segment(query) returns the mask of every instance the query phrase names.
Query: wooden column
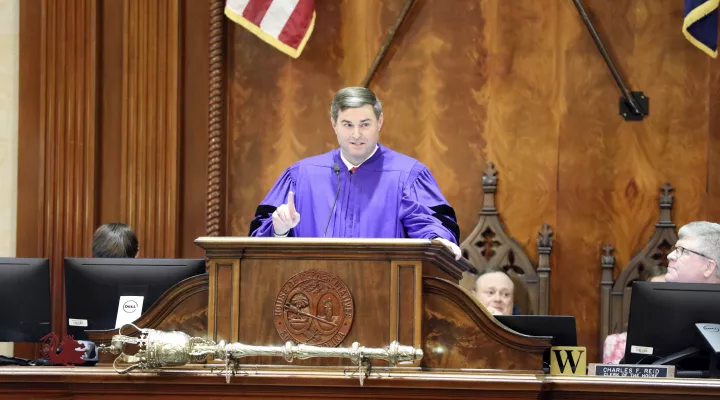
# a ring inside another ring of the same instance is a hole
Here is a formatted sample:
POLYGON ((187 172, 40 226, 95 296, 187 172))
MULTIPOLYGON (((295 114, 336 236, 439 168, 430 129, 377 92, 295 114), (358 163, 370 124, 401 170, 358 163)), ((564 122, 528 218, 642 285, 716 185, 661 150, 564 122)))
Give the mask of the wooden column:
POLYGON ((224 66, 226 61, 225 52, 225 35, 226 23, 224 13, 225 2, 221 0, 210 0, 209 57, 208 144, 208 167, 206 209, 206 236, 219 236, 225 233, 224 181, 225 177, 224 150, 225 131, 225 99, 224 66))
POLYGON ((21 56, 21 107, 19 127, 21 136, 26 136, 19 149, 23 162, 19 165, 20 179, 18 213, 18 256, 35 256, 48 257, 51 262, 51 289, 54 295, 52 318, 53 329, 58 333, 64 329, 63 319, 64 301, 63 294, 63 257, 89 256, 95 216, 97 113, 98 104, 97 85, 97 9, 95 0, 70 0, 21 3, 21 47, 28 45, 21 56))
POLYGON ((179 212, 179 100, 180 54, 179 5, 176 0, 147 1, 143 0, 128 0, 123 3, 123 78, 121 156, 121 219, 133 227, 141 243, 140 252, 141 257, 175 257, 178 252, 177 236, 179 212))

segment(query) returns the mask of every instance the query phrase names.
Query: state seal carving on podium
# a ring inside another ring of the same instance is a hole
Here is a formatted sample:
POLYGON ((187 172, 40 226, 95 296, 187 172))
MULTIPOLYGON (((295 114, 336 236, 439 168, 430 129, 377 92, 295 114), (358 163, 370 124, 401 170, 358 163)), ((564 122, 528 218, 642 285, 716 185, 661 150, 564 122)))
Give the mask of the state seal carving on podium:
POLYGON ((319 346, 336 347, 342 342, 351 328, 354 316, 354 304, 351 292, 343 281, 335 275, 326 271, 308 270, 299 273, 293 276, 284 283, 277 296, 273 307, 275 327, 282 340, 319 346))

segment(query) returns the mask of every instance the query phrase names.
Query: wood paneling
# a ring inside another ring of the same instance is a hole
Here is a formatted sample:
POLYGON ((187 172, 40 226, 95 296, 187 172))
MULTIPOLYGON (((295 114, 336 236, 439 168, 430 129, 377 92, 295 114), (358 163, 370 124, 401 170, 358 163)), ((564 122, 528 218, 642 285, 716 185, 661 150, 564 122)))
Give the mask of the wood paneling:
POLYGON ((241 277, 239 260, 225 259, 216 259, 211 261, 208 269, 209 277, 210 287, 221 289, 211 291, 211 295, 208 301, 208 328, 206 335, 212 340, 217 341, 224 340, 227 342, 234 342, 238 341, 239 333, 238 325, 241 314, 239 309, 236 305, 239 303, 240 295, 240 281, 241 277), (229 283, 221 286, 221 282, 229 283))
MULTIPOLYGON (((38 112, 41 100, 40 91, 41 17, 41 8, 39 2, 20 2, 19 74, 18 147, 18 185, 16 253, 17 257, 33 257, 42 254, 39 238, 42 234, 40 229, 41 205, 38 199, 42 191, 40 170, 42 154, 38 151, 40 143, 39 117, 38 112)), ((14 353, 16 357, 30 358, 39 352, 40 345, 16 343, 14 347, 14 353)))
MULTIPOLYGON (((536 259, 536 229, 547 221, 557 234, 551 260, 551 313, 576 315, 580 342, 588 347, 590 359, 597 359, 601 244, 611 241, 617 249, 615 266, 623 266, 648 240, 657 217, 657 188, 668 180, 677 188, 673 219, 679 226, 694 219, 720 219, 720 67, 681 36, 682 2, 671 0, 584 1, 585 5, 629 86, 650 96, 650 116, 641 122, 624 122, 617 114, 618 90, 571 2, 427 0, 416 2, 370 85, 384 103, 386 121, 380 141, 427 164, 457 213, 463 240, 476 222, 482 202, 481 177, 487 161, 494 161, 503 178, 496 197, 508 233, 519 240, 532 259, 536 259)), ((18 229, 18 255, 52 257, 55 294, 61 287, 60 258, 88 253, 92 230, 101 223, 122 220, 138 230, 142 256, 201 256, 192 239, 202 235, 246 235, 256 206, 283 170, 298 159, 327 151, 337 145, 329 125, 328 110, 333 93, 342 86, 359 85, 404 4, 404 0, 318 1, 316 29, 300 59, 292 60, 222 16, 223 1, 22 0, 21 9, 18 229)))
POLYGON ((177 253, 177 243, 179 192, 179 121, 180 29, 180 3, 174 0, 145 1, 141 0, 128 0, 123 3, 123 89, 121 151, 121 219, 132 226, 141 242, 140 253, 143 257, 174 257, 177 253))
POLYGON ((203 252, 191 241, 205 232, 205 192, 207 176, 207 159, 209 15, 207 5, 200 2, 96 0, 49 1, 30 0, 21 2, 20 70, 18 229, 17 255, 23 257, 50 257, 52 267, 53 321, 56 332, 61 332, 63 303, 62 257, 89 256, 93 231, 99 224, 118 221, 130 224, 140 236, 141 256, 170 257, 200 257, 203 252))
POLYGON ((98 219, 97 224, 117 222, 124 222, 121 218, 121 192, 122 188, 120 184, 122 154, 120 150, 122 146, 123 124, 122 106, 123 102, 123 38, 124 18, 123 9, 124 0, 104 0, 100 7, 100 14, 102 32, 99 53, 101 60, 101 67, 99 71, 100 115, 100 127, 98 141, 100 162, 97 168, 98 172, 99 200, 96 205, 98 219))
POLYGON ((16 253, 18 257, 31 257, 43 254, 40 238, 43 234, 40 227, 42 204, 39 199, 44 191, 44 181, 41 185, 41 160, 43 156, 40 151, 40 117, 38 112, 42 101, 40 94, 41 46, 42 38, 41 19, 42 9, 39 1, 20 2, 19 86, 18 145, 18 197, 17 249, 16 253))
MULTIPOLYGON (((561 117, 558 109, 560 82, 557 78, 558 49, 556 43, 559 30, 564 29, 559 20, 557 9, 562 2, 541 2, 523 1, 519 3, 497 1, 481 2, 483 18, 482 34, 486 39, 483 55, 475 65, 487 75, 487 81, 476 97, 477 103, 486 109, 486 117, 477 122, 476 137, 482 137, 485 148, 470 169, 480 177, 488 162, 492 161, 499 172, 500 182, 496 197, 497 207, 503 217, 506 231, 523 245, 527 254, 536 262, 538 253, 536 243, 537 231, 545 222, 554 227, 556 221, 558 136, 557 126, 561 117)), ((463 210, 459 221, 466 235, 478 219, 469 212, 480 211, 482 193, 479 182, 465 199, 454 199, 449 195, 449 200, 463 210)), ((462 170, 464 164, 458 160, 454 166, 454 170, 462 170)), ((457 139, 449 136, 448 141, 458 147, 457 139)), ((479 142, 476 138, 468 138, 468 143, 479 142)))
MULTIPOLYGON (((720 218, 720 192, 718 118, 719 67, 678 33, 682 18, 682 4, 672 0, 584 1, 585 5, 630 89, 644 91, 650 98, 650 116, 641 122, 625 122, 618 114, 618 90, 572 2, 503 1, 499 0, 455 2, 431 0, 416 2, 370 86, 382 100, 386 119, 380 142, 418 159, 430 168, 457 213, 463 240, 475 224, 482 204, 481 177, 488 160, 494 161, 504 180, 496 196, 508 233, 519 240, 533 260, 537 260, 536 231, 546 221, 556 233, 556 245, 551 256, 551 314, 576 315, 580 343, 588 347, 590 360, 597 360, 601 245, 609 241, 616 245, 617 266, 624 265, 649 240, 657 215, 657 188, 669 180, 677 189, 673 219, 679 226, 692 220, 720 218)), ((229 24, 228 40, 227 234, 246 236, 255 208, 282 171, 297 160, 338 146, 327 122, 328 105, 336 89, 360 83, 405 2, 395 0, 372 2, 317 2, 317 26, 301 58, 291 60, 235 24, 229 24)))
MULTIPOLYGON (((708 146, 708 174, 706 206, 707 210, 706 219, 710 221, 720 221, 720 90, 716 90, 720 87, 720 70, 713 61, 706 61, 711 64, 710 73, 709 108, 708 112, 709 118, 708 133, 709 131, 708 146)), ((692 146, 692 143, 688 143, 684 146, 692 146)))
MULTIPOLYGON (((181 42, 182 64, 181 72, 182 80, 181 101, 182 105, 181 118, 180 201, 180 209, 178 225, 178 237, 179 252, 177 256, 187 258, 202 258, 204 253, 194 242, 197 237, 206 235, 206 191, 209 186, 208 177, 208 165, 211 159, 208 153, 208 131, 213 131, 213 123, 209 122, 209 110, 210 74, 214 71, 212 59, 208 62, 214 44, 210 42, 210 16, 208 12, 208 3, 203 1, 185 1, 180 3, 183 7, 182 12, 181 42)), ((219 2, 212 0, 211 6, 219 2)))
MULTIPOLYGON (((586 2, 608 43, 613 43, 612 48, 620 69, 635 90, 642 90, 651 97, 651 116, 641 123, 628 123, 617 117, 617 92, 599 55, 581 26, 566 27, 562 40, 566 55, 563 96, 567 105, 560 127, 558 190, 558 224, 559 246, 551 285, 553 313, 576 315, 580 343, 598 342, 600 267, 601 244, 608 242, 616 246, 616 266, 624 266, 648 241, 658 217, 657 202, 658 188, 667 180, 677 187, 673 219, 679 226, 692 220, 707 218, 704 206, 707 182, 709 59, 666 28, 677 23, 681 11, 673 1, 625 1, 613 6, 601 1, 586 2)), ((560 10, 570 18, 578 14, 571 4, 560 10)))
MULTIPOLYGON (((155 47, 155 64, 146 63, 146 78, 158 80, 152 93, 147 91, 148 101, 159 100, 165 91, 172 90, 170 78, 158 74, 162 69, 178 65, 177 105, 181 111, 177 119, 177 128, 160 130, 163 116, 172 118, 170 109, 155 106, 155 129, 150 119, 145 122, 146 133, 152 134, 146 141, 156 140, 158 145, 165 141, 176 141, 177 157, 165 157, 166 166, 157 166, 162 159, 159 148, 146 153, 146 166, 156 162, 157 170, 151 169, 156 183, 161 182, 161 177, 177 170, 176 187, 176 212, 160 203, 167 192, 158 187, 154 205, 149 197, 145 199, 146 209, 154 209, 154 218, 146 223, 154 243, 155 251, 145 245, 147 233, 139 232, 141 244, 141 256, 176 256, 192 258, 202 257, 202 251, 192 241, 205 233, 205 193, 208 157, 207 147, 208 107, 208 94, 209 16, 207 3, 195 1, 177 2, 179 9, 164 18, 179 18, 178 34, 170 33, 165 25, 165 34, 156 34, 154 38, 136 38, 124 48, 131 24, 126 20, 125 7, 161 6, 159 2, 126 3, 122 0, 103 0, 102 5, 102 95, 101 166, 101 199, 98 203, 99 211, 98 224, 116 221, 128 222, 125 218, 132 202, 137 211, 139 198, 121 197, 120 177, 133 174, 127 161, 130 155, 121 153, 123 139, 128 140, 129 127, 124 123, 123 105, 131 113, 143 113, 147 117, 151 109, 135 110, 123 93, 130 78, 130 66, 124 60, 124 52, 139 53, 142 39, 147 42, 149 56, 155 47), (167 209, 167 215, 177 215, 175 237, 158 237, 153 233, 156 225, 167 224, 162 218, 162 211, 167 209), (177 250, 169 253, 161 248, 162 242, 177 243, 177 250), (167 47, 179 47, 174 56, 167 47), (158 52, 166 49, 165 57, 158 52)), ((153 20, 149 28, 162 29, 159 12, 166 12, 160 8, 147 18, 153 20)))
POLYGON ((495 373, 467 371, 440 374, 406 368, 393 369, 391 373, 381 367, 374 370, 361 387, 357 376, 348 368, 325 368, 320 376, 315 368, 284 369, 250 366, 231 376, 226 384, 222 374, 223 364, 213 369, 206 366, 183 368, 171 372, 141 374, 135 371, 128 375, 120 375, 108 367, 80 368, 34 367, 4 367, 0 374, 0 397, 4 399, 48 398, 55 399, 75 398, 113 400, 136 399, 209 399, 230 398, 276 400, 292 398, 305 399, 429 399, 464 400, 480 398, 484 400, 557 399, 620 399, 625 400, 648 399, 715 399, 720 386, 716 380, 700 379, 657 379, 650 383, 644 378, 584 377, 576 376, 539 376, 528 373, 495 373))
POLYGON ((390 341, 397 341, 404 344, 408 343, 420 348, 421 336, 421 317, 419 313, 421 308, 415 306, 422 303, 422 261, 408 262, 403 261, 391 263, 390 282, 390 341))
MULTIPOLYGON (((89 0, 75 0, 66 2, 24 2, 21 7, 22 22, 21 41, 24 47, 20 63, 28 68, 21 71, 20 149, 18 215, 18 256, 40 256, 49 258, 53 266, 51 273, 51 290, 55 293, 62 293, 63 278, 62 271, 63 256, 88 256, 95 218, 97 105, 97 51, 98 39, 96 2, 89 0)), ((63 297, 59 296, 54 299, 52 318, 53 328, 58 332, 63 320, 63 297)))

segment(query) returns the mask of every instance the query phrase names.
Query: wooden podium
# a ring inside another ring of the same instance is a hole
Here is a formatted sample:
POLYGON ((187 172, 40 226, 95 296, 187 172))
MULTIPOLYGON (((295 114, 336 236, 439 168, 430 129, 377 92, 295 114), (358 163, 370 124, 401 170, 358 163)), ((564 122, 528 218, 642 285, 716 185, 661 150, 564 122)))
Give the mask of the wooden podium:
MULTIPOLYGON (((354 342, 370 347, 385 347, 393 341, 423 349, 426 354, 421 363, 426 367, 458 367, 503 368, 514 365, 529 369, 541 369, 541 354, 549 345, 546 340, 520 338, 504 329, 474 301, 473 297, 456 285, 464 272, 475 268, 464 260, 457 262, 441 243, 418 239, 329 239, 281 238, 221 238, 201 237, 195 242, 204 249, 209 262, 208 338, 250 344, 281 345, 288 340, 316 345, 347 346, 354 342), (340 325, 334 326, 308 316, 294 325, 287 317, 293 312, 283 307, 297 299, 313 315, 323 315, 322 302, 328 303, 340 325), (468 353, 478 353, 476 358, 458 365, 454 354, 465 360, 468 353), (473 336, 471 348, 459 346, 473 336), (505 337, 505 342, 494 340, 505 337)), ((307 365, 346 365, 348 360, 314 359, 292 363, 307 365)), ((285 364, 281 358, 247 360, 259 364, 285 364)))
MULTIPOLYGON (((550 338, 524 336, 507 329, 482 307, 472 295, 458 285, 464 271, 472 271, 474 267, 465 260, 456 261, 450 252, 438 241, 418 239, 367 239, 200 237, 195 242, 207 252, 209 274, 187 280, 166 293, 136 322, 137 326, 165 330, 178 330, 217 341, 238 342, 255 345, 283 345, 287 340, 314 345, 348 347, 355 341, 366 347, 386 347, 393 341, 423 349, 424 357, 416 366, 427 368, 461 368, 542 371, 542 352, 550 346, 550 338)), ((292 365, 319 366, 352 366, 348 359, 319 359, 295 360, 292 365)), ((283 358, 245 358, 242 363, 264 365, 287 365, 283 358)), ((90 332, 89 337, 97 343, 108 343, 117 330, 90 332)))
POLYGON ((205 249, 209 262, 208 271, 210 284, 208 314, 208 339, 280 345, 290 340, 309 344, 331 346, 348 345, 356 341, 365 346, 382 347, 394 341, 417 347, 421 346, 422 290, 422 276, 437 277, 457 282, 469 265, 456 263, 443 251, 426 240, 301 239, 297 238, 199 238, 195 242, 205 249), (293 301, 305 306, 308 315, 324 314, 323 303, 328 303, 330 314, 335 314, 336 326, 326 318, 316 319, 302 314, 295 324, 286 316, 293 301))

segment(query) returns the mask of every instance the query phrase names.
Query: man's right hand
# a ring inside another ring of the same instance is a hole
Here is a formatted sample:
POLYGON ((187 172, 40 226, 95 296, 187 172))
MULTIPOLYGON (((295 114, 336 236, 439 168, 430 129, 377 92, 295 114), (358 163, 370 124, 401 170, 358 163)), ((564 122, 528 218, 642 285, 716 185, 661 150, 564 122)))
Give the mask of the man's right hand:
POLYGON ((287 203, 280 206, 273 212, 272 217, 274 232, 278 236, 285 236, 288 234, 289 230, 297 226, 300 221, 300 215, 296 210, 294 200, 294 194, 291 190, 288 195, 288 199, 287 203))

